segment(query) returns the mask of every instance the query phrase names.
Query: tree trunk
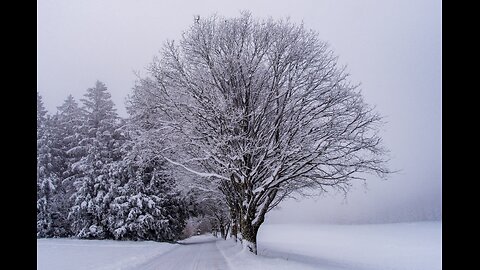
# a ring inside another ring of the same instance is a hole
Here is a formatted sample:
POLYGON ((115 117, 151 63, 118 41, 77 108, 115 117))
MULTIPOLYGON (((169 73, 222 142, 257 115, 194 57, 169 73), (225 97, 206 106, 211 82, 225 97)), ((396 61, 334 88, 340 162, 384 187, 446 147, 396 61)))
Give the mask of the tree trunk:
POLYGON ((233 237, 235 241, 236 243, 237 241, 237 235, 238 231, 237 222, 238 224, 237 218, 232 218, 231 221, 231 228, 230 237, 233 237))
POLYGON ((253 218, 249 215, 247 213, 246 218, 242 219, 241 223, 242 231, 241 231, 243 239, 242 244, 246 247, 247 247, 249 251, 257 255, 257 238, 258 226, 254 226, 252 222, 253 218))
POLYGON ((268 198, 258 213, 254 207, 250 207, 246 209, 246 213, 242 215, 241 224, 241 232, 244 240, 243 245, 247 247, 251 252, 257 255, 257 235, 259 228, 263 223, 265 219, 265 215, 267 212, 268 208, 273 201, 277 193, 277 189, 268 194, 268 198), (255 223, 253 222, 255 219, 255 223))
POLYGON ((238 224, 237 232, 240 232, 240 238, 238 238, 242 244, 243 238, 243 230, 242 225, 243 215, 240 207, 238 207, 240 211, 237 212, 238 216, 237 217, 237 226, 238 224))
POLYGON ((231 226, 230 222, 226 222, 225 229, 226 227, 225 231, 225 235, 224 240, 226 240, 229 233, 229 231, 231 227, 231 226))
POLYGON ((226 240, 228 233, 228 229, 229 227, 228 228, 229 221, 228 223, 226 218, 225 220, 222 215, 220 220, 221 224, 220 222, 221 237, 225 240, 226 240))

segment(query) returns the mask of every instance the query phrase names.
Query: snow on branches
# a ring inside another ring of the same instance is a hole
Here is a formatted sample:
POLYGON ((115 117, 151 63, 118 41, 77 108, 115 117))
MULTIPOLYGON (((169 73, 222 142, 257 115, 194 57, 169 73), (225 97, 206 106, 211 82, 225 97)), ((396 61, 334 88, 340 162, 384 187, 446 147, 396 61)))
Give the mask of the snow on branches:
MULTIPOLYGON (((256 243, 256 234, 267 212, 292 193, 310 189, 322 191, 329 187, 347 190, 351 180, 364 179, 366 173, 375 173, 382 177, 389 172, 385 165, 385 152, 377 132, 382 118, 364 102, 357 85, 351 84, 344 67, 338 66, 336 57, 325 42, 319 40, 317 34, 287 20, 256 20, 247 12, 236 18, 211 17, 203 19, 190 27, 178 43, 172 41, 165 44, 160 56, 154 59, 149 68, 149 76, 140 80, 134 88, 130 101, 133 112, 152 121, 151 125, 167 130, 176 156, 180 154, 184 159, 168 159, 173 163, 222 188, 226 201, 235 202, 236 218, 245 240, 256 243)), ((255 253, 256 244, 251 249, 255 253)))

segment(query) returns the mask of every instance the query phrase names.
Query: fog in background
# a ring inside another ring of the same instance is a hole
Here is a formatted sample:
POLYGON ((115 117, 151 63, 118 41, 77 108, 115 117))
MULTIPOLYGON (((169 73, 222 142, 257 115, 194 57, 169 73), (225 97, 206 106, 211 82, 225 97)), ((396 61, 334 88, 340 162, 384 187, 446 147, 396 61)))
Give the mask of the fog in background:
POLYGON ((389 222, 441 219, 442 182, 441 161, 442 156, 441 135, 441 49, 441 1, 386 0, 368 1, 349 0, 275 1, 221 1, 87 0, 39 0, 37 4, 37 89, 42 96, 47 109, 52 114, 70 93, 79 101, 88 88, 93 87, 97 78, 106 84, 121 116, 126 117, 124 101, 135 81, 134 70, 144 74, 145 68, 159 51, 167 39, 180 39, 182 31, 193 23, 194 14, 206 17, 216 13, 223 16, 239 16, 241 10, 250 10, 254 17, 269 17, 278 18, 290 16, 291 20, 319 32, 320 39, 328 42, 339 58, 339 63, 347 65, 352 81, 361 83, 361 89, 367 103, 374 105, 387 122, 382 130, 385 146, 390 149, 390 168, 401 171, 383 181, 371 175, 365 188, 361 182, 355 183, 346 199, 339 193, 331 192, 321 197, 286 201, 281 204, 279 209, 268 214, 266 223, 299 222, 335 222, 344 223, 389 222))

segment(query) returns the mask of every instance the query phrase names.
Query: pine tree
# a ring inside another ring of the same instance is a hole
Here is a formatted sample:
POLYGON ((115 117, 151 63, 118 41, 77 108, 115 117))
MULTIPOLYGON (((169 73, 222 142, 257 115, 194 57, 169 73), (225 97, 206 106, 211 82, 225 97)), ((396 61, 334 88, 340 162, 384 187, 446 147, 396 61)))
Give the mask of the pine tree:
POLYGON ((38 91, 37 93, 37 139, 39 138, 39 134, 41 134, 43 130, 42 129, 44 126, 46 121, 47 113, 47 112, 43 104, 42 98, 38 91))
POLYGON ((75 191, 73 195, 73 205, 69 214, 72 224, 72 228, 76 236, 82 238, 112 238, 107 228, 110 213, 109 208, 110 201, 114 199, 108 196, 112 180, 110 167, 113 162, 119 159, 119 144, 115 137, 119 122, 110 93, 108 93, 107 88, 104 83, 97 81, 95 87, 87 89, 87 92, 82 100, 85 119, 80 127, 81 137, 77 150, 84 153, 81 159, 72 165, 75 174, 74 181, 75 191))
POLYGON ((61 157, 60 171, 59 174, 61 179, 57 187, 57 196, 56 196, 58 211, 57 221, 55 227, 58 236, 64 237, 72 235, 68 218, 69 211, 72 206, 72 201, 70 198, 74 192, 73 180, 75 179, 76 174, 72 167, 72 165, 80 160, 82 156, 82 147, 78 147, 81 136, 80 129, 84 116, 82 111, 75 100, 72 95, 69 95, 61 106, 57 107, 58 112, 56 116, 57 120, 56 128, 61 157))
POLYGON ((188 211, 186 203, 181 197, 179 192, 174 189, 175 185, 174 179, 170 176, 164 160, 156 153, 152 152, 151 148, 147 147, 148 141, 145 137, 140 136, 124 144, 122 161, 117 163, 116 174, 117 193, 111 206, 113 213, 111 223, 111 229, 116 239, 129 240, 141 240, 172 241, 180 238, 188 217, 188 211))
POLYGON ((55 228, 55 222, 58 215, 57 195, 56 191, 60 179, 58 174, 59 170, 60 157, 56 143, 55 124, 55 118, 48 115, 43 103, 42 98, 37 91, 37 237, 50 237, 57 236, 55 228))
POLYGON ((150 144, 162 141, 158 134, 150 133, 143 127, 134 127, 127 131, 127 122, 117 116, 113 103, 105 85, 97 80, 95 87, 87 89, 81 109, 72 95, 68 96, 55 115, 49 116, 43 105, 41 96, 37 94, 37 142, 38 146, 37 211, 37 237, 62 237, 75 236, 81 238, 104 239, 172 241, 180 238, 189 215, 186 203, 179 191, 175 190, 175 182, 168 169, 165 162, 150 144), (140 130, 134 137, 128 135, 140 130))

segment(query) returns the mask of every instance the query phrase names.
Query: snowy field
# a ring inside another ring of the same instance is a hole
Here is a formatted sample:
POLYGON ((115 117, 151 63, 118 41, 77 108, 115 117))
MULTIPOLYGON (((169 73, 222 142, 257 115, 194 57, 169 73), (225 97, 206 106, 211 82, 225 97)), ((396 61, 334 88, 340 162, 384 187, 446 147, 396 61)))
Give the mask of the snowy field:
POLYGON ((442 222, 416 222, 414 223, 374 224, 364 225, 294 225, 286 224, 264 225, 259 233, 258 246, 259 253, 265 256, 278 257, 290 260, 301 261, 318 267, 315 269, 372 269, 385 270, 389 269, 430 270, 442 269, 441 259, 442 249, 442 222))
POLYGON ((159 243, 151 241, 138 242, 130 241, 96 240, 51 239, 37 239, 37 270, 68 270, 93 269, 102 270, 125 269, 134 269, 138 265, 170 250, 175 245, 164 243, 159 243))
POLYGON ((56 239, 37 239, 37 269, 42 270, 94 269, 99 270, 128 269, 211 269, 266 269, 358 269, 362 270, 371 269, 386 270, 390 269, 429 270, 441 269, 441 222, 419 222, 411 223, 361 225, 324 225, 266 224, 260 229, 258 243, 259 256, 254 256, 231 240, 224 241, 208 235, 196 236, 183 241, 179 244, 144 242, 56 239))

